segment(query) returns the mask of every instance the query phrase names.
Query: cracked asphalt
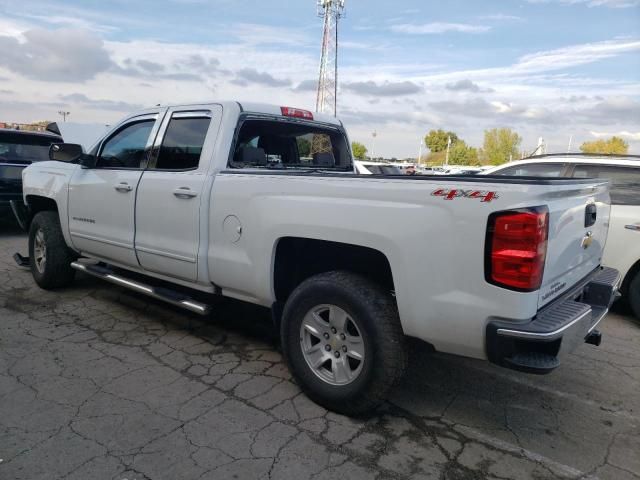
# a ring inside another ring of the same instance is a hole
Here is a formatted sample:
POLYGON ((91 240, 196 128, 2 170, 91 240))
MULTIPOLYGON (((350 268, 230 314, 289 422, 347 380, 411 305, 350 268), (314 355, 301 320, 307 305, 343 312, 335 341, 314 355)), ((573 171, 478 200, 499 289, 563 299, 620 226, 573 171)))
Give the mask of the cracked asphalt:
POLYGON ((545 377, 527 376, 476 361, 426 352, 416 344, 406 378, 379 413, 366 419, 354 420, 328 412, 309 401, 293 383, 282 360, 267 316, 259 309, 232 302, 220 302, 211 318, 206 320, 80 274, 73 287, 55 293, 38 289, 28 272, 13 264, 12 253, 26 250, 26 237, 10 226, 0 228, 0 480, 37 479, 297 479, 544 479, 567 478, 640 479, 640 323, 624 312, 611 314, 601 327, 605 338, 600 348, 584 344, 559 370, 545 377))

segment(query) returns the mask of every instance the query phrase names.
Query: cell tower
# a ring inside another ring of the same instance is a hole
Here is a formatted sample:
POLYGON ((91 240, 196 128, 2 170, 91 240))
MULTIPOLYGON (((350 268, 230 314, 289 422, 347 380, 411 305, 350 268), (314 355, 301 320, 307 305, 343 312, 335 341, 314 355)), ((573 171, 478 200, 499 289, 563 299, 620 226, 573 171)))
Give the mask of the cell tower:
POLYGON ((345 0, 317 0, 318 16, 323 17, 324 25, 318 87, 317 94, 316 111, 320 112, 337 114, 337 88, 338 66, 338 23, 344 12, 345 0))

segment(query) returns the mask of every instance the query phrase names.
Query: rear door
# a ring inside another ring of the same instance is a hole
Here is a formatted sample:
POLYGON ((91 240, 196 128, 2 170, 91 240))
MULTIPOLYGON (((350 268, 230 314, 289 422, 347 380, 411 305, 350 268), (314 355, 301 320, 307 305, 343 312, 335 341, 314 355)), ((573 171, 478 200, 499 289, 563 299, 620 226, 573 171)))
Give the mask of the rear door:
POLYGON ((611 214, 608 238, 603 259, 604 265, 618 269, 624 277, 631 266, 640 259, 640 167, 585 164, 577 164, 573 171, 573 178, 601 178, 610 180, 611 214))
POLYGON ((138 190, 136 209, 136 232, 135 245, 140 265, 147 270, 190 281, 197 280, 197 262, 200 239, 201 213, 206 216, 209 198, 205 187, 209 164, 206 160, 211 158, 222 111, 220 106, 208 106, 203 108, 177 109, 169 110, 154 146, 148 168, 142 176, 138 190))
POLYGON ((134 248, 135 225, 134 220, 136 191, 159 124, 160 112, 131 118, 107 137, 98 148, 95 168, 80 168, 76 169, 69 183, 69 228, 72 241, 75 247, 82 252, 120 264, 138 266, 134 248))

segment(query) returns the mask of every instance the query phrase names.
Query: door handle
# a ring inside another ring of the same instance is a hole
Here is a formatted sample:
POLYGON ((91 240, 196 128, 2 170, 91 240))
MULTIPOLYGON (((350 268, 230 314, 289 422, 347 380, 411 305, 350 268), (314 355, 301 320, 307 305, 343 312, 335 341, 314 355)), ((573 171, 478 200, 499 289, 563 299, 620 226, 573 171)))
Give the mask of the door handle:
POLYGON ((173 193, 177 198, 186 199, 194 198, 198 195, 197 192, 191 191, 190 188, 186 187, 181 187, 174 190, 173 193))
POLYGON ((633 230, 636 231, 640 231, 640 223, 636 223, 638 224, 631 224, 625 225, 625 229, 633 230))
POLYGON ((122 182, 113 186, 118 191, 123 193, 132 191, 133 187, 131 187, 128 183, 124 182, 122 182))

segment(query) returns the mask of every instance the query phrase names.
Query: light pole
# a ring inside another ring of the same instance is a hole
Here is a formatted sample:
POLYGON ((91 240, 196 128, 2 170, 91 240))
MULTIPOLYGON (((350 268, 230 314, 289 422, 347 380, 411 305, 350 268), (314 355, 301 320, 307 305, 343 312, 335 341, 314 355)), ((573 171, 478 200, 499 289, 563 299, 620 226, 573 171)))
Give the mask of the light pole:
POLYGON ((447 146, 445 161, 445 165, 448 165, 449 157, 451 143, 451 137, 449 136, 448 135, 447 146))
POLYGON ((66 122, 66 119, 69 114, 70 116, 70 112, 60 110, 62 111, 57 111, 59 112, 57 113, 63 117, 63 122, 66 122))
POLYGON ((373 161, 375 159, 374 155, 376 138, 377 136, 377 132, 374 130, 372 133, 373 140, 372 144, 372 148, 371 157, 373 161))
POLYGON ((417 161, 418 165, 419 164, 421 163, 422 151, 422 149, 424 140, 421 136, 419 147, 419 151, 417 161))

